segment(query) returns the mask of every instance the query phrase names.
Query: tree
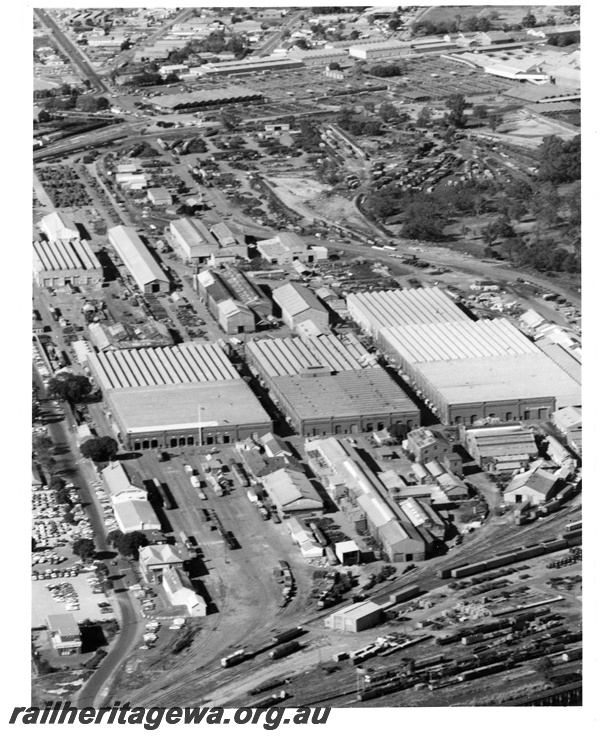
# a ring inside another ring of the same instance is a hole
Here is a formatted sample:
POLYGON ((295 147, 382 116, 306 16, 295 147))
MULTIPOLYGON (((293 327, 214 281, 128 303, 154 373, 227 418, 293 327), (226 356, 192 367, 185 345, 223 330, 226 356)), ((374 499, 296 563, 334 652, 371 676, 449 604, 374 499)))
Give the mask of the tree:
POLYGON ((38 123, 46 123, 52 120, 52 118, 46 109, 40 111, 38 115, 38 123))
POLYGON ((94 556, 96 551, 93 539, 80 538, 73 541, 72 546, 73 555, 79 556, 83 560, 91 560, 94 556))
POLYGON ((335 71, 336 70, 340 70, 341 68, 339 62, 333 61, 328 66, 329 70, 335 71))
POLYGON ((400 422, 395 422, 388 427, 387 430, 391 436, 397 440, 401 441, 405 439, 409 430, 407 426, 400 422))
POLYGON ((535 15, 531 12, 526 15, 522 18, 521 25, 525 28, 532 28, 536 26, 537 22, 535 15))
POLYGON ((296 40, 295 45, 298 49, 303 50, 308 50, 310 47, 306 39, 302 38, 296 40))
POLYGON ((484 104, 480 104, 473 107, 473 116, 476 118, 486 118, 487 116, 487 108, 484 104))
POLYGON ((92 391, 92 385, 87 377, 73 374, 69 372, 61 372, 49 380, 47 384, 47 391, 50 396, 74 404, 82 401, 89 396, 92 391))
POLYGON ((416 122, 416 126, 420 128, 428 128, 431 123, 432 113, 431 109, 427 106, 424 106, 421 110, 417 118, 416 122))
POLYGON ((148 540, 144 532, 138 531, 124 534, 116 530, 108 534, 107 540, 111 546, 114 546, 123 557, 131 558, 135 560, 139 560, 139 549, 147 545, 148 540))
POLYGON ((118 449, 118 443, 112 437, 106 436, 89 439, 80 446, 80 451, 83 456, 95 462, 105 462, 115 455, 118 449))
POLYGON ((448 110, 447 119, 448 123, 459 129, 465 126, 466 120, 464 113, 466 106, 466 101, 463 95, 458 93, 453 93, 446 101, 446 106, 448 110))
POLYGON ((383 122, 388 122, 396 120, 399 118, 399 114, 397 110, 393 104, 387 101, 380 104, 378 111, 379 116, 383 122))
POLYGON ((502 116, 497 113, 491 113, 488 118, 488 124, 492 131, 496 131, 497 128, 502 124, 503 120, 502 116))
POLYGON ((537 175, 540 180, 547 181, 557 184, 573 182, 581 179, 581 136, 577 135, 571 141, 564 141, 553 135, 544 138, 537 151, 540 161, 537 175))

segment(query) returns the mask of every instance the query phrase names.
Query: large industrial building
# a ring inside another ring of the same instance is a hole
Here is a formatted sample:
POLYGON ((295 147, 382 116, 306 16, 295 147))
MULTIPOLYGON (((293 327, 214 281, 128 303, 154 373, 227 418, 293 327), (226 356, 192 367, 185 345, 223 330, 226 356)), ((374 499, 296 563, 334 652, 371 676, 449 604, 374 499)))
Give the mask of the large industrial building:
POLYGON ((143 102, 154 107, 160 111, 168 113, 176 113, 228 104, 239 103, 261 102, 264 97, 262 93, 241 87, 231 87, 226 89, 210 89, 192 92, 167 95, 160 95, 144 98, 143 102))
POLYGON ((306 320, 312 320, 320 329, 325 329, 329 323, 329 311, 319 300, 312 291, 303 285, 292 283, 287 283, 273 290, 273 298, 281 310, 283 321, 292 329, 306 320))
POLYGON ((308 338, 269 339, 248 342, 246 346, 247 361, 255 368, 293 427, 302 435, 309 436, 370 431, 384 428, 395 422, 405 423, 409 428, 420 424, 420 413, 418 408, 357 340, 354 335, 348 334, 343 340, 332 335, 308 338))
POLYGON ((258 241, 256 245, 257 249, 263 258, 271 264, 290 265, 296 260, 310 264, 319 260, 327 259, 328 251, 326 247, 310 247, 301 236, 293 232, 282 232, 272 239, 262 240, 258 241))
POLYGON ((326 48, 304 50, 297 48, 292 48, 288 53, 289 58, 302 62, 306 67, 323 66, 327 65, 334 61, 338 63, 348 59, 348 53, 346 49, 326 48))
POLYGON ((350 56, 360 60, 369 61, 387 59, 392 59, 411 54, 412 51, 410 42, 405 42, 394 40, 386 40, 384 41, 379 41, 354 45, 349 48, 348 52, 350 56))
POLYGON ((218 242, 206 227, 199 219, 191 218, 181 218, 171 222, 169 228, 175 248, 185 261, 196 264, 207 263, 211 256, 218 248, 218 242))
POLYGON ((119 225, 108 230, 109 241, 142 292, 147 293, 154 293, 167 292, 171 283, 133 228, 119 225))
POLYGON ((360 326, 363 331, 377 339, 380 331, 383 327, 409 326, 452 321, 470 321, 469 317, 440 289, 435 287, 413 289, 382 291, 349 294, 346 299, 348 310, 353 320, 360 326))
POLYGON ((379 332, 379 342, 385 353, 397 362, 418 390, 432 405, 432 409, 444 423, 472 423, 479 419, 491 417, 504 421, 524 419, 548 419, 555 409, 580 403, 580 386, 506 319, 459 321, 381 328, 379 332))
POLYGON ((87 241, 78 239, 60 239, 55 241, 33 241, 33 274, 35 282, 41 287, 50 288, 63 287, 67 285, 80 286, 94 286, 102 283, 103 275, 102 267, 87 241))
POLYGON ((272 422, 245 382, 241 378, 218 344, 202 344, 186 343, 169 348, 134 350, 88 355, 87 360, 91 371, 102 390, 115 430, 125 446, 134 450, 163 447, 227 443, 243 439, 254 433, 260 436, 272 430, 272 422))

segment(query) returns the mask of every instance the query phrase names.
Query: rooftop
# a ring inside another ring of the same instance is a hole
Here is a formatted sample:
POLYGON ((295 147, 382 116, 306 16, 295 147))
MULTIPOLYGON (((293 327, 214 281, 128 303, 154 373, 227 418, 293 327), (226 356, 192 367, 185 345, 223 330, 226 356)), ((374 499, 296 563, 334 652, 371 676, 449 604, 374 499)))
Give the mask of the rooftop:
POLYGON ((544 495, 548 495, 556 483, 556 479, 554 475, 542 469, 539 468, 535 470, 530 470, 516 475, 506 488, 504 493, 510 493, 519 489, 525 486, 535 491, 544 495))
POLYGON ((57 632, 62 636, 79 636, 79 627, 75 618, 72 614, 55 614, 46 616, 47 623, 51 632, 57 632))
POLYGON ((187 93, 183 93, 167 95, 161 95, 144 98, 144 102, 148 104, 164 108, 176 108, 180 106, 207 105, 236 100, 242 101, 262 97, 262 93, 240 86, 234 86, 224 89, 209 89, 187 93))
POLYGON ((125 500, 114 504, 113 507, 116 517, 120 524, 120 527, 124 530, 161 529, 160 523, 152 506, 148 501, 132 500, 125 500))
POLYGON ((323 508, 323 501, 308 478, 300 471, 280 469, 266 476, 262 480, 264 487, 276 504, 283 508, 289 507, 296 508, 323 508))
POLYGON ((311 290, 302 285, 298 285, 291 283, 287 283, 273 290, 273 298, 281 308, 292 316, 296 316, 309 309, 315 309, 327 314, 327 309, 318 299, 311 290))
POLYGON ((96 256, 86 240, 72 239, 60 239, 53 241, 33 241, 34 259, 34 270, 39 271, 43 270, 52 271, 87 269, 101 270, 101 266, 96 256))
POLYGON ((125 264, 128 270, 140 286, 155 281, 160 281, 168 284, 169 280, 165 274, 133 228, 120 225, 108 229, 109 240, 125 264))

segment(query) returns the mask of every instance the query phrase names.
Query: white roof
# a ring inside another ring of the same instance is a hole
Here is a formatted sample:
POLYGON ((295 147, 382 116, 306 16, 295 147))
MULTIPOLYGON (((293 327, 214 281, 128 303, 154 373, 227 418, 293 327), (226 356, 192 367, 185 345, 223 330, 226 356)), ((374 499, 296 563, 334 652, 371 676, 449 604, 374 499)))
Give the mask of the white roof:
POLYGON ((133 228, 119 225, 108 230, 109 239, 135 281, 143 289, 149 283, 157 281, 169 284, 169 280, 156 261, 152 256, 133 228))
POLYGON ((265 476, 262 480, 264 486, 270 496, 278 506, 284 509, 308 508, 306 509, 323 508, 323 501, 307 477, 299 471, 281 469, 265 476))
POLYGON ((49 240, 66 239, 79 238, 79 232, 73 219, 66 214, 55 211, 43 217, 38 225, 41 231, 45 233, 49 240))
POLYGON ((161 530, 160 523, 153 508, 149 502, 136 500, 126 500, 113 504, 114 513, 120 528, 124 532, 128 532, 149 529, 161 530))
POLYGON ((291 283, 287 283, 273 290, 273 298, 280 307, 292 316, 298 315, 309 309, 315 309, 327 314, 327 309, 309 289, 302 285, 296 285, 291 283))
POLYGON ((33 251, 34 271, 37 273, 41 271, 84 270, 101 270, 101 266, 96 256, 86 240, 74 239, 59 239, 52 241, 33 241, 33 251))

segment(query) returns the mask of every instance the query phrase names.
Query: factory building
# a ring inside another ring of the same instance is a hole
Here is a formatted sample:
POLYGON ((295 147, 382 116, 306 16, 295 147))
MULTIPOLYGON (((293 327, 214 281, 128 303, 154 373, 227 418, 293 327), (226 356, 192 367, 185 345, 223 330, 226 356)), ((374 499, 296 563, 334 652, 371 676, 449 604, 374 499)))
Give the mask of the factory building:
POLYGON ((341 62, 348 59, 348 52, 344 49, 327 48, 317 49, 303 50, 296 48, 292 48, 288 53, 288 57, 301 62, 307 67, 325 66, 333 62, 341 62))
POLYGON ((93 376, 103 392, 109 418, 123 445, 132 450, 167 447, 221 444, 241 440, 254 433, 260 435, 272 431, 272 422, 245 382, 241 378, 218 344, 184 343, 171 348, 145 349, 88 355, 87 362, 93 376))
POLYGON ((119 225, 108 230, 109 241, 133 278, 135 282, 143 293, 160 293, 169 291, 169 280, 165 274, 133 228, 119 225))
POLYGON ((160 523, 152 506, 148 501, 148 492, 132 484, 123 465, 119 462, 111 462, 102 472, 103 483, 109 494, 115 517, 120 530, 124 533, 149 530, 160 531, 160 523))
POLYGON ((351 632, 359 632, 378 625, 382 621, 383 607, 373 602, 368 601, 356 604, 352 604, 337 611, 325 618, 324 623, 326 628, 341 630, 351 632))
POLYGON ((295 514, 307 514, 321 511, 324 507, 323 501, 311 482, 304 473, 293 469, 280 469, 263 477, 261 481, 265 490, 277 508, 280 516, 295 514))
POLYGON ((147 195, 148 199, 153 205, 158 207, 163 206, 168 206, 172 204, 172 197, 166 187, 156 187, 154 188, 148 188, 147 195))
POLYGON ((208 262, 212 254, 219 250, 219 244, 216 239, 199 219, 191 218, 183 218, 172 221, 169 225, 169 229, 175 249, 186 262, 194 264, 204 264, 208 262))
POLYGON ((74 239, 59 239, 55 241, 33 241, 33 277, 38 286, 46 288, 64 287, 68 285, 77 286, 98 286, 103 281, 103 272, 99 261, 86 240, 74 239))
POLYGON ((259 58, 251 57, 241 60, 237 60, 217 62, 210 62, 201 66, 199 70, 202 75, 214 77, 219 76, 239 76, 252 74, 260 72, 268 72, 272 71, 277 72, 283 70, 300 69, 304 66, 301 61, 295 59, 283 58, 280 56, 269 56, 259 58))
POLYGON ((468 317, 439 287, 384 291, 349 294, 346 299, 347 307, 351 317, 361 328, 366 333, 377 339, 380 331, 384 327, 410 326, 452 321, 469 321, 468 317))
POLYGON ((387 41, 380 41, 353 45, 349 47, 348 52, 350 56, 360 60, 369 61, 392 59, 411 54, 412 51, 410 42, 405 42, 393 40, 387 41))
POLYGON ((292 232, 282 232, 272 239, 258 241, 256 245, 259 252, 264 259, 271 264, 286 265, 291 265, 296 259, 301 262, 310 264, 319 260, 327 259, 328 255, 328 250, 324 247, 309 247, 301 236, 292 232))
POLYGON ((578 404, 580 397, 580 386, 511 324, 507 319, 477 321, 448 321, 438 323, 380 328, 379 342, 384 352, 395 361, 410 378, 417 391, 430 401, 433 410, 444 423, 473 423, 480 419, 493 418, 503 421, 547 419, 556 408, 578 404))
POLYGON ((210 312, 217 320, 222 329, 228 334, 250 333, 256 330, 258 324, 262 322, 268 325, 268 317, 271 312, 271 303, 264 293, 243 273, 231 266, 226 266, 222 271, 205 270, 195 276, 198 291, 205 301, 210 312))
POLYGON ((178 113, 237 103, 261 102, 264 97, 262 93, 241 87, 231 87, 226 89, 210 89, 186 93, 153 96, 144 98, 142 102, 155 108, 161 112, 170 113, 178 113))
POLYGON ((446 454, 451 450, 452 446, 440 431, 422 427, 408 432, 405 444, 406 450, 415 457, 414 458, 417 463, 426 463, 432 460, 443 459, 446 454))
POLYGON ((401 422, 410 427, 420 424, 420 412, 414 404, 358 341, 354 335, 348 334, 343 340, 332 335, 323 335, 319 337, 278 339, 251 341, 246 344, 246 359, 254 367, 292 426, 302 435, 312 436, 380 430, 395 422, 401 422))
POLYGON ((281 310, 283 321, 293 330, 297 324, 309 319, 319 327, 325 329, 329 324, 329 311, 318 299, 311 290, 302 285, 287 283, 273 290, 273 299, 281 310))
MULTIPOLYGON (((362 533, 369 531, 391 562, 409 562, 423 560, 435 547, 435 536, 427 529, 425 520, 416 528, 410 518, 388 493, 384 484, 350 444, 335 438, 306 440, 305 448, 311 467, 324 483, 338 506, 354 519, 358 530, 362 533)), ((437 522, 435 515, 432 520, 437 522)))
POLYGON ((461 442, 470 455, 481 469, 490 472, 513 472, 518 469, 527 466, 529 462, 540 455, 536 444, 534 435, 530 428, 519 425, 508 425, 504 424, 490 427, 479 427, 473 428, 461 427, 460 434, 461 442))
POLYGON ((547 502, 551 497, 556 488, 557 482, 557 478, 551 473, 543 469, 537 468, 515 475, 506 488, 504 492, 504 501, 511 504, 528 503, 532 505, 540 505, 547 502))
POLYGON ((38 229, 45 235, 48 241, 80 239, 80 235, 79 231, 73 219, 66 214, 55 211, 42 218, 38 225, 38 229))

